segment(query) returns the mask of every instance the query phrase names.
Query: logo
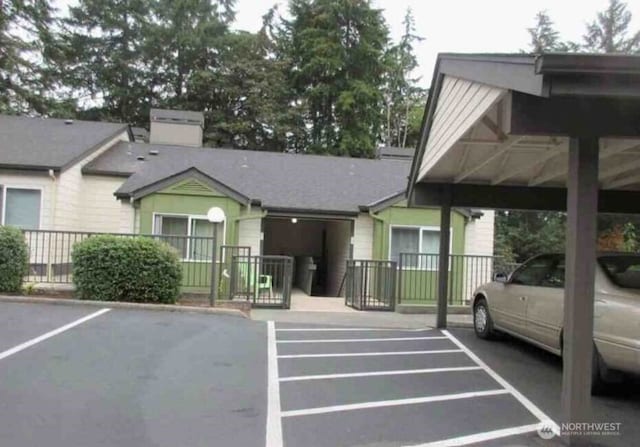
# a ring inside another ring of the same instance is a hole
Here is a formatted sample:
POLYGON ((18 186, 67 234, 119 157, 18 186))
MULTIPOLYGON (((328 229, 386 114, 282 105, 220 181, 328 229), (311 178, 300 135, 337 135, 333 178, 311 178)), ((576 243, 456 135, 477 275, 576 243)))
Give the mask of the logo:
POLYGON ((540 422, 542 423, 538 424, 537 431, 539 437, 545 440, 549 440, 551 439, 556 435, 554 431, 554 424, 550 422, 540 422))

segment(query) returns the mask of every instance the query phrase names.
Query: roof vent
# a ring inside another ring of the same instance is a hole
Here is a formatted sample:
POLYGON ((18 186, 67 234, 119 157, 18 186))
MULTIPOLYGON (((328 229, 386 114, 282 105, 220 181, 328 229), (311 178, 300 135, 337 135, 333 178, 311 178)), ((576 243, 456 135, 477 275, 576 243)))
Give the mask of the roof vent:
POLYGON ((139 161, 144 161, 145 159, 146 158, 142 155, 139 155, 135 158, 139 161))
POLYGON ((71 119, 67 119, 64 121, 65 125, 71 125, 75 122, 71 119))
POLYGON ((150 149, 148 153, 150 154, 148 155, 152 155, 155 156, 159 155, 159 151, 155 149, 150 149))

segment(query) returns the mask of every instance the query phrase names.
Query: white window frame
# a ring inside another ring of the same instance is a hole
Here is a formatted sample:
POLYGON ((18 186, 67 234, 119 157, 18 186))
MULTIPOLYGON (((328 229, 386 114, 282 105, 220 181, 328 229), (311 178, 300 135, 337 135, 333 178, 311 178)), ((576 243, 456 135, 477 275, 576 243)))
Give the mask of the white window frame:
MULTIPOLYGON (((182 262, 205 263, 211 263, 211 259, 205 260, 196 260, 190 258, 190 238, 193 237, 191 233, 192 229, 192 220, 203 220, 209 223, 207 215, 187 214, 175 213, 153 212, 152 215, 152 235, 157 236, 164 236, 160 234, 157 234, 156 221, 156 217, 186 217, 188 221, 187 230, 187 244, 186 251, 188 257, 181 260, 182 262)), ((227 225, 227 221, 225 218, 223 229, 222 244, 216 241, 217 245, 224 245, 226 240, 227 225)), ((216 256, 216 265, 224 262, 216 256)), ((214 251, 218 248, 214 246, 214 251)))
POLYGON ((36 190, 40 192, 40 207, 39 214, 38 227, 25 229, 26 231, 33 230, 40 230, 43 225, 44 195, 44 188, 40 186, 22 185, 10 184, 6 184, 0 183, 0 187, 2 188, 2 206, 0 212, 0 224, 5 226, 6 208, 7 203, 6 198, 7 190, 10 189, 36 190))
MULTIPOLYGON (((419 231, 419 244, 418 253, 422 253, 422 239, 423 231, 436 232, 440 235, 441 231, 439 226, 402 225, 404 224, 395 225, 389 225, 388 244, 388 254, 387 259, 391 261, 392 241, 393 229, 415 229, 419 231)), ((424 268, 420 266, 415 267, 403 266, 402 270, 431 271, 438 271, 438 267, 432 268, 424 268)), ((449 253, 451 253, 453 242, 453 228, 450 226, 449 253)), ((451 271, 451 258, 449 258, 449 271, 451 271)), ((424 253, 427 254, 439 255, 439 253, 424 253)))

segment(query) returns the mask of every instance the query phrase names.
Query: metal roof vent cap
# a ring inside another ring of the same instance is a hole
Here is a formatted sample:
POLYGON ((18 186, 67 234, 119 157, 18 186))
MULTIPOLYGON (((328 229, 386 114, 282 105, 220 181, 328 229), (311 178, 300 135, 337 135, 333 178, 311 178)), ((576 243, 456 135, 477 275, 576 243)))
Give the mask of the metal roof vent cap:
POLYGON ((159 155, 159 151, 155 149, 150 149, 148 153, 149 153, 149 155, 155 156, 159 155))
POLYGON ((74 122, 75 121, 71 119, 67 119, 64 121, 65 125, 72 125, 74 122))
POLYGON ((142 155, 139 155, 135 158, 139 161, 144 161, 145 159, 146 158, 142 155))

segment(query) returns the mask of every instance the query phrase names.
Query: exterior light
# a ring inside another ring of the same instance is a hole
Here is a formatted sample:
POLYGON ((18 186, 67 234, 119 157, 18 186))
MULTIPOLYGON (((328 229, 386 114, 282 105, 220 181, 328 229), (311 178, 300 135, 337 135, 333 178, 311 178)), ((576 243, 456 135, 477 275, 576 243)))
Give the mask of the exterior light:
POLYGON ((291 221, 291 223, 296 224, 298 220, 296 219, 298 218, 292 218, 291 221))

